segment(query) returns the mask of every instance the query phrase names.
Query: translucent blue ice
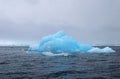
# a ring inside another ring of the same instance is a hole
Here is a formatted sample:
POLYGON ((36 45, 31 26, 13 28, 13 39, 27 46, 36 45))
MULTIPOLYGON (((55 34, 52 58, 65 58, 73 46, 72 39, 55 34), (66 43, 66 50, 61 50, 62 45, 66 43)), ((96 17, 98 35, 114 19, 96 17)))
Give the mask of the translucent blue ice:
MULTIPOLYGON (((71 37, 66 35, 64 31, 60 31, 56 33, 56 34, 45 37, 41 40, 39 46, 38 51, 41 52, 52 52, 56 53, 65 52, 73 53, 78 52, 86 52, 92 48, 92 46, 91 45, 81 44, 77 41, 71 37)), ((34 48, 33 49, 34 51, 34 48)))
POLYGON ((94 52, 92 53, 96 52, 97 54, 97 52, 101 53, 105 52, 104 53, 108 52, 106 53, 111 52, 116 52, 111 48, 107 47, 102 49, 94 47, 91 45, 82 44, 78 42, 78 41, 74 39, 70 36, 66 35, 64 31, 60 31, 55 34, 47 36, 43 38, 42 39, 40 42, 41 43, 37 46, 32 47, 30 50, 40 52, 51 52, 55 54, 62 53, 76 53, 80 52, 81 53, 85 53, 90 52, 88 53, 94 52))

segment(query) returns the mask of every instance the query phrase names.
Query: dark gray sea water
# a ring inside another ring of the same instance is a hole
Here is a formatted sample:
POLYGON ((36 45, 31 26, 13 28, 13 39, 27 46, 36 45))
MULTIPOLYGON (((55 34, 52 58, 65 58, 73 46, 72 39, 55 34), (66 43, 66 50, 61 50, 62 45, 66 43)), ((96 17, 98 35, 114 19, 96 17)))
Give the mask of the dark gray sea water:
POLYGON ((120 79, 120 47, 118 46, 113 46, 112 48, 117 51, 114 53, 106 53, 108 54, 102 53, 90 53, 92 54, 86 53, 82 53, 66 56, 45 56, 41 54, 37 54, 31 53, 24 51, 24 49, 25 47, 19 49, 19 47, 0 47, 0 79, 120 79))

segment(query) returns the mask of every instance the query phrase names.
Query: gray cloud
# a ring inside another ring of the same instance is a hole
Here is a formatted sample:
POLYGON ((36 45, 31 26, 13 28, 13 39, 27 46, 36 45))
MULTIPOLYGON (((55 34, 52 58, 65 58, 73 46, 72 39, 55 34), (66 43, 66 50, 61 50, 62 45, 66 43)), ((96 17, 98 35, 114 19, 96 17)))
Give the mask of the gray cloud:
POLYGON ((42 37, 47 35, 52 34, 60 30, 64 30, 68 34, 72 36, 81 42, 85 43, 96 44, 111 44, 115 43, 118 44, 120 37, 118 36, 120 33, 120 1, 118 0, 0 0, 0 40, 20 40, 25 41, 23 40, 30 41, 39 41, 42 37))

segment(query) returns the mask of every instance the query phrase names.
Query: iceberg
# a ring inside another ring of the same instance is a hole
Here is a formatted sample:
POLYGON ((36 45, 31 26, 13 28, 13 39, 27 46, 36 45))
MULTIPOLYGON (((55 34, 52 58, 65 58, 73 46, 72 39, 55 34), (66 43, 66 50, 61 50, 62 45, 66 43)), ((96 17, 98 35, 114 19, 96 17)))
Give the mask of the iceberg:
POLYGON ((64 55, 64 53, 108 53, 115 52, 112 48, 108 47, 106 47, 102 49, 95 47, 91 46, 93 45, 86 44, 82 44, 78 42, 78 41, 74 39, 70 36, 66 35, 64 31, 60 31, 55 34, 47 36, 42 38, 39 45, 37 47, 37 45, 30 48, 29 50, 31 51, 42 52, 40 53, 47 52, 47 53, 44 53, 46 55, 47 54, 54 56, 53 55, 54 53, 56 57, 57 53, 59 55, 64 55), (50 52, 52 53, 48 53, 48 52, 50 52), (61 53, 63 54, 60 54, 61 53))
POLYGON ((66 35, 64 31, 60 31, 55 34, 47 36, 43 38, 42 39, 40 42, 39 47, 33 47, 29 50, 35 50, 41 52, 50 52, 59 53, 63 52, 70 53, 82 52, 86 52, 92 48, 92 46, 90 45, 84 44, 80 44, 78 41, 67 35, 66 35))

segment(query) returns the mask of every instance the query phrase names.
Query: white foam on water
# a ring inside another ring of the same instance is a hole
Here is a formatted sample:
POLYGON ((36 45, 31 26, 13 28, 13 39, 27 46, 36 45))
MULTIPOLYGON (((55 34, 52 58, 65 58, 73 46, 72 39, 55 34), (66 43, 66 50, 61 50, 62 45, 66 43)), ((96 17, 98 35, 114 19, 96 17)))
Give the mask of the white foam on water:
POLYGON ((46 56, 66 56, 71 55, 67 53, 63 53, 55 54, 51 52, 43 52, 42 54, 46 56))

